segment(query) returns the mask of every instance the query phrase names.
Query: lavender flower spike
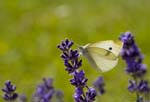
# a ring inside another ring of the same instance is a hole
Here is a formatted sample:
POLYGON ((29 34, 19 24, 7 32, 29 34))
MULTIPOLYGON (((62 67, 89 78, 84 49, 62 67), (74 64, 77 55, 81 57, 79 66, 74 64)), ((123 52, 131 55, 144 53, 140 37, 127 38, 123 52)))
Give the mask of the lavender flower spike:
POLYGON ((15 101, 17 99, 18 95, 19 94, 15 93, 16 87, 15 85, 12 85, 11 81, 7 80, 9 81, 6 81, 5 86, 2 90, 4 93, 3 99, 7 101, 15 101))
POLYGON ((127 32, 123 34, 120 36, 120 38, 123 42, 124 43, 122 52, 121 53, 122 58, 126 61, 127 65, 126 72, 134 76, 135 77, 140 77, 144 75, 145 75, 146 71, 147 71, 146 69, 146 65, 141 63, 143 62, 143 56, 140 51, 140 50, 135 43, 133 35, 129 32, 127 32))
POLYGON ((104 86, 105 86, 103 77, 98 77, 94 83, 93 84, 94 86, 97 90, 100 95, 104 94, 105 92, 104 86))
POLYGON ((47 79, 44 78, 43 80, 44 82, 39 85, 38 86, 36 92, 34 96, 34 102, 51 102, 52 97, 55 91, 54 90, 53 85, 52 87, 53 81, 51 78, 47 79))
POLYGON ((91 87, 89 89, 88 87, 88 92, 86 92, 86 97, 87 101, 85 102, 91 102, 95 101, 96 93, 95 89, 91 87))
POLYGON ((82 64, 82 60, 79 60, 79 54, 77 50, 71 50, 70 48, 72 47, 73 43, 73 42, 68 40, 67 38, 66 40, 61 43, 61 44, 57 46, 62 52, 63 54, 60 56, 62 57, 64 61, 64 65, 66 66, 66 69, 64 70, 68 71, 69 74, 73 73, 73 71, 74 73, 76 69, 77 70, 82 64))
POLYGON ((139 102, 143 102, 144 98, 143 96, 149 93, 150 91, 150 89, 147 81, 143 79, 147 71, 146 66, 146 65, 142 63, 143 61, 143 56, 140 51, 140 50, 137 46, 135 42, 134 37, 130 32, 127 32, 125 33, 120 36, 120 41, 121 39, 124 44, 123 47, 121 54, 121 55, 123 59, 124 60, 125 60, 127 66, 126 69, 127 74, 131 75, 132 79, 128 82, 130 83, 128 87, 128 90, 131 92, 135 92, 137 96, 137 100, 135 101, 139 102))
POLYGON ((64 61, 64 66, 65 64, 66 68, 65 70, 69 72, 68 73, 72 75, 73 77, 70 81, 71 84, 76 87, 76 90, 74 96, 75 102, 94 102, 96 96, 96 92, 94 88, 88 88, 87 83, 88 79, 86 77, 85 79, 85 74, 83 70, 78 71, 80 70, 79 69, 82 65, 82 60, 79 59, 79 54, 78 50, 72 50, 71 48, 73 44, 73 42, 68 40, 67 38, 66 40, 61 43, 61 44, 57 46, 62 52, 63 54, 62 53, 61 57, 64 61), (88 91, 84 92, 84 88, 88 89, 86 90, 88 91))

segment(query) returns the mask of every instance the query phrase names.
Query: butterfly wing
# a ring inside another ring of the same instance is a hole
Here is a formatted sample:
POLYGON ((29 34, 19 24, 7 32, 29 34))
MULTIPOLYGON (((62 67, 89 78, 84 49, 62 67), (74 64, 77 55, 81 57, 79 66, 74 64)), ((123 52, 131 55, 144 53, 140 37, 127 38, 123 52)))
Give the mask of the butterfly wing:
POLYGON ((100 56, 106 59, 113 60, 114 60, 119 57, 117 56, 110 51, 108 50, 102 49, 104 48, 92 47, 88 47, 87 50, 88 53, 95 53, 100 56))
POLYGON ((118 57, 123 45, 124 44, 120 41, 106 40, 108 41, 101 41, 96 43, 90 44, 86 44, 88 45, 84 46, 80 49, 82 53, 88 60, 91 65, 95 68, 101 69, 104 73, 105 72, 112 69, 113 68, 117 65, 118 61, 118 57))
POLYGON ((111 53, 107 56, 105 56, 105 52, 106 53, 108 52, 104 49, 93 47, 87 47, 84 52, 83 54, 87 59, 88 61, 91 65, 92 66, 95 68, 97 68, 101 70, 103 72, 109 71, 110 70, 116 66, 118 62, 118 56, 116 59, 116 57, 113 53, 109 52, 111 53))
POLYGON ((91 44, 86 48, 91 47, 101 48, 111 52, 112 53, 116 56, 119 56, 119 54, 122 48, 123 44, 120 40, 115 41, 111 40, 106 40, 108 41, 102 41, 95 43, 91 44))

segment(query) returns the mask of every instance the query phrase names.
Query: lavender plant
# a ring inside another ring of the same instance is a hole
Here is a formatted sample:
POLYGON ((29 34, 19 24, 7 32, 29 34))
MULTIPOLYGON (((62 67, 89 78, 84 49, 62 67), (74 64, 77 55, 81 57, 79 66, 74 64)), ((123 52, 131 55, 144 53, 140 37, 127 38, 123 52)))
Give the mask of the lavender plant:
POLYGON ((74 96, 75 102, 93 102, 95 101, 96 93, 95 89, 91 87, 88 87, 87 84, 88 79, 85 76, 85 74, 83 70, 79 70, 79 69, 82 65, 82 60, 79 59, 79 54, 78 50, 72 50, 71 48, 73 44, 73 42, 68 40, 67 38, 66 40, 61 43, 58 47, 62 52, 63 54, 62 53, 61 57, 64 61, 64 65, 66 66, 65 70, 69 72, 68 73, 72 75, 73 77, 70 81, 71 84, 76 87, 74 96), (87 91, 85 92, 84 90, 86 87, 87 91))
POLYGON ((96 88, 98 92, 96 92, 100 95, 104 94, 105 92, 104 85, 105 87, 104 78, 100 76, 100 77, 97 78, 93 84, 95 88, 96 88))
POLYGON ((127 65, 126 70, 127 74, 129 74, 132 78, 133 79, 129 80, 129 83, 128 90, 131 92, 137 93, 136 94, 137 97, 136 102, 144 102, 143 99, 144 101, 144 96, 150 92, 150 88, 148 84, 148 81, 144 79, 144 77, 147 71, 146 66, 147 65, 143 64, 143 58, 144 58, 136 44, 133 36, 130 32, 127 32, 125 33, 120 36, 120 40, 122 40, 124 44, 123 47, 121 54, 122 57, 125 61, 127 65))
POLYGON ((16 90, 16 86, 11 83, 12 82, 8 80, 8 81, 5 82, 5 86, 2 90, 4 93, 3 99, 6 101, 11 102, 15 102, 16 98, 17 100, 18 94, 14 91, 16 90))
POLYGON ((58 90, 56 90, 53 86, 53 79, 51 78, 43 78, 43 83, 42 83, 38 85, 35 93, 33 97, 33 102, 51 102, 55 101, 59 102, 63 102, 63 95, 62 91, 58 90), (54 98, 55 96, 55 100, 54 98))
POLYGON ((53 96, 55 91, 54 92, 54 88, 52 84, 53 84, 53 79, 51 78, 48 79, 44 78, 43 81, 43 83, 39 84, 37 88, 36 93, 34 95, 34 100, 32 101, 37 102, 51 102, 53 96))

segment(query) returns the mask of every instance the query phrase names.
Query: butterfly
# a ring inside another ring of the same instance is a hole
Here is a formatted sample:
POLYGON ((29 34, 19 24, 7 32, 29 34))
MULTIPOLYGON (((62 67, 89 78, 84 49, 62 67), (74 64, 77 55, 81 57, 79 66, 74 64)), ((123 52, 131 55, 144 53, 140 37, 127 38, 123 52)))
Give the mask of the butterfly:
POLYGON ((112 69, 117 65, 118 61, 119 57, 118 59, 121 50, 123 46, 123 42, 122 42, 119 40, 115 41, 111 40, 107 40, 105 41, 101 41, 99 42, 86 44, 85 46, 81 46, 78 48, 81 55, 82 55, 87 59, 91 66, 95 67, 93 68, 97 68, 99 69, 103 72, 106 72, 112 69))

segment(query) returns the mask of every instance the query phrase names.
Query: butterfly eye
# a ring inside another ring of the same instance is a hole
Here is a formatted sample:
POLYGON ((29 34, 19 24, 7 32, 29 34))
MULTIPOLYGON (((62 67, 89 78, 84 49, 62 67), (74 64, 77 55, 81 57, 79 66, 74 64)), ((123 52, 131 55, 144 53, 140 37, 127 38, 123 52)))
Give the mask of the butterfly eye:
POLYGON ((109 50, 112 50, 112 47, 109 47, 109 50))

